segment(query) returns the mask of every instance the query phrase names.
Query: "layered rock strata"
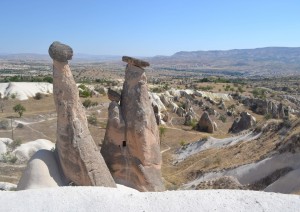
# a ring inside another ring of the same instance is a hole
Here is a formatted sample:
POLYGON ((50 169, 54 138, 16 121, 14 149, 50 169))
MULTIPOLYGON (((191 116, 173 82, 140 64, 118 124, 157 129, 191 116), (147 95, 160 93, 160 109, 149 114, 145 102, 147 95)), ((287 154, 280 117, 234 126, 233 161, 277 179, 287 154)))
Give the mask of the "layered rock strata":
POLYGON ((128 63, 125 72, 125 80, 122 91, 120 105, 112 98, 109 107, 109 114, 107 128, 103 145, 102 144, 101 152, 116 182, 136 189, 140 191, 163 191, 164 187, 161 176, 161 158, 159 133, 153 108, 151 104, 151 99, 148 92, 147 83, 144 67, 149 66, 148 62, 124 56, 123 61, 128 63))

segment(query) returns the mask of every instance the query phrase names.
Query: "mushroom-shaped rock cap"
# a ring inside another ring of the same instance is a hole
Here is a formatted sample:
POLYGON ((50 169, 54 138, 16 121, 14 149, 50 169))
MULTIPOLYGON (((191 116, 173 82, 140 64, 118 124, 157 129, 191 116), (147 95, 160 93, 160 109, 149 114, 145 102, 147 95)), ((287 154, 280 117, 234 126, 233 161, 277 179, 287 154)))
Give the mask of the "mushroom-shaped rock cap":
POLYGON ((108 91, 108 98, 112 101, 114 101, 119 102, 121 99, 121 94, 116 91, 113 90, 109 88, 108 91))
POLYGON ((128 62, 126 63, 131 64, 135 66, 142 67, 140 68, 146 67, 151 65, 147 62, 142 60, 127 56, 123 56, 122 59, 123 62, 128 62))
POLYGON ((54 41, 50 46, 48 51, 51 58, 54 60, 61 62, 67 62, 67 61, 72 59, 73 53, 73 51, 71 47, 67 45, 61 43, 57 41, 54 41))

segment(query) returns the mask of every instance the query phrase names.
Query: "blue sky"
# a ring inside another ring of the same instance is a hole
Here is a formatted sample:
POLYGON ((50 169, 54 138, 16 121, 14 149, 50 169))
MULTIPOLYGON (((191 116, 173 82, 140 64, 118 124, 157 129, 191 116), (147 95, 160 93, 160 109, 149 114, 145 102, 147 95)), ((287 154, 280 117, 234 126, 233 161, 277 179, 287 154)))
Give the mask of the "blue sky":
POLYGON ((300 1, 296 0, 200 0, 153 0, 149 1, 143 0, 55 0, 48 1, 44 0, 1 0, 0 5, 0 53, 42 53, 47 54, 47 49, 53 41, 58 40, 70 45, 76 53, 82 53, 102 55, 125 55, 140 56, 171 55, 177 51, 220 50, 263 47, 270 46, 277 46, 300 47, 300 1))

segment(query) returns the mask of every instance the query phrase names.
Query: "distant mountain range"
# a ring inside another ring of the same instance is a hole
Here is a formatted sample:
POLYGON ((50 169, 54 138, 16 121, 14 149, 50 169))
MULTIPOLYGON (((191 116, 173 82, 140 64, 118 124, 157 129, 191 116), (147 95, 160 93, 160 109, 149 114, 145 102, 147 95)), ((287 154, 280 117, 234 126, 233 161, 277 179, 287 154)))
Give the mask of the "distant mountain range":
MULTIPOLYGON (((246 49, 220 50, 208 51, 181 51, 169 56, 158 56, 142 58, 150 62, 151 66, 155 69, 160 70, 170 70, 199 72, 211 74, 227 73, 230 75, 252 76, 285 75, 291 75, 300 74, 300 47, 264 47, 266 48, 246 49)), ((108 61, 115 62, 121 62, 121 56, 107 55, 74 54, 73 62, 104 62, 108 61)), ((50 57, 46 54, 0 54, 0 59, 4 60, 41 61, 51 61, 50 57)))
MULTIPOLYGON (((154 61, 158 61, 162 60, 169 61, 186 61, 195 62, 193 61, 204 62, 222 60, 229 60, 235 62, 240 61, 245 63, 255 61, 279 61, 286 62, 299 63, 300 55, 300 47, 264 47, 266 48, 246 49, 218 50, 200 51, 181 51, 176 53, 171 56, 161 56, 147 57, 146 59, 154 61)), ((50 60, 49 54, 22 53, 18 54, 8 54, 0 53, 0 59, 17 60, 50 60)), ((122 56, 112 55, 100 55, 84 54, 80 53, 74 55, 73 60, 98 60, 102 61, 121 60, 122 56)))
POLYGON ((238 49, 219 51, 189 51, 191 52, 184 51, 178 52, 171 56, 157 56, 149 59, 149 61, 152 65, 168 69, 168 65, 174 69, 180 70, 218 73, 227 71, 235 74, 238 73, 242 75, 252 76, 259 75, 272 76, 273 74, 278 75, 291 75, 300 74, 300 47, 264 47, 266 48, 246 49, 238 49))
POLYGON ((197 61, 206 61, 204 62, 211 61, 222 60, 226 59, 227 60, 231 60, 235 62, 238 61, 245 61, 243 62, 252 61, 260 61, 265 60, 278 61, 282 61, 286 62, 288 61, 293 62, 300 59, 300 47, 264 47, 266 48, 246 49, 220 50, 200 51, 181 51, 176 53, 171 56, 156 56, 150 59, 155 60, 166 60, 197 61))
POLYGON ((182 51, 176 53, 170 58, 186 60, 184 59, 191 60, 195 59, 212 60, 222 59, 235 60, 253 61, 257 60, 259 61, 266 60, 272 60, 288 62, 293 62, 300 59, 300 47, 293 48, 287 47, 265 47, 267 48, 245 49, 236 49, 224 51, 196 51, 190 52, 182 51))
MULTIPOLYGON (((50 56, 47 54, 43 54, 25 53, 22 53, 18 54, 0 54, 0 59, 4 60, 17 61, 49 61, 50 63, 51 59, 50 56)), ((76 54, 73 56, 73 60, 76 62, 97 62, 114 61, 121 60, 121 56, 107 55, 96 55, 84 54, 78 53, 80 54, 76 54)))

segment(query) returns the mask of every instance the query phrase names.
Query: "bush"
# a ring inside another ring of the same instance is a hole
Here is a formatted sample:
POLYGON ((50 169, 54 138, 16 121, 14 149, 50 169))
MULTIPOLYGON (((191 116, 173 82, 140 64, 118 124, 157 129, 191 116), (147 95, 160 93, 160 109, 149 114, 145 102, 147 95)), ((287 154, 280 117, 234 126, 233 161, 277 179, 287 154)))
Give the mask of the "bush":
POLYGON ((16 95, 18 94, 14 93, 10 95, 11 99, 14 99, 18 96, 16 95))
POLYGON ((227 120, 227 119, 225 115, 220 115, 219 120, 221 120, 224 124, 227 120))
POLYGON ((91 91, 88 87, 83 84, 81 84, 78 86, 79 90, 79 96, 85 98, 90 97, 92 96, 92 92, 91 91))
POLYGON ((97 85, 94 90, 98 92, 98 93, 103 95, 104 97, 106 94, 106 89, 104 87, 100 86, 97 85))
POLYGON ((3 120, 1 120, 0 123, 0 129, 4 129, 5 130, 9 128, 9 121, 5 119, 3 120))
POLYGON ((97 126, 98 122, 99 124, 97 117, 97 116, 94 112, 92 115, 88 116, 87 121, 88 119, 88 123, 92 125, 97 126))
POLYGON ((167 130, 167 128, 166 127, 162 125, 162 126, 159 127, 159 132, 160 142, 162 142, 163 138, 164 137, 167 130))
POLYGON ((1 154, 1 158, 0 158, 3 163, 14 163, 16 162, 18 158, 14 155, 13 156, 10 152, 6 152, 6 153, 1 154))
POLYGON ((263 89, 259 88, 255 88, 252 92, 253 96, 256 98, 265 99, 266 97, 266 91, 263 89))
POLYGON ((79 96, 84 98, 91 97, 91 92, 88 90, 79 90, 79 96))
POLYGON ((206 91, 211 90, 215 87, 214 86, 210 86, 208 85, 206 86, 199 86, 198 89, 201 90, 206 91))
POLYGON ((38 92, 37 94, 36 92, 34 99, 39 100, 43 98, 43 97, 42 93, 38 92))
POLYGON ((268 113, 264 115, 264 117, 267 121, 268 120, 272 118, 272 114, 268 113))
POLYGON ((185 146, 186 144, 187 143, 183 140, 181 140, 179 144, 181 145, 179 146, 185 146))
POLYGON ((204 160, 204 164, 203 168, 205 168, 211 165, 212 162, 211 159, 207 158, 205 159, 204 160))
POLYGON ((153 87, 155 88, 150 88, 150 91, 153 93, 160 93, 164 92, 164 91, 163 87, 153 87))
POLYGON ((229 106, 228 109, 229 110, 234 110, 236 107, 237 106, 233 104, 229 106))
POLYGON ((106 129, 107 125, 107 122, 101 122, 99 123, 100 127, 100 128, 105 129, 106 129))
POLYGON ((198 121, 195 119, 193 119, 189 121, 185 124, 188 126, 191 126, 193 130, 195 130, 197 126, 198 121))
POLYGON ((12 151, 16 149, 16 148, 22 144, 21 139, 16 139, 14 140, 10 143, 7 145, 12 151))
POLYGON ((182 139, 179 143, 182 149, 185 150, 186 150, 186 149, 188 146, 188 144, 183 140, 182 139))
POLYGON ((241 93, 245 92, 245 90, 240 86, 239 85, 237 91, 241 93))
POLYGON ((287 119, 284 119, 282 125, 287 128, 290 128, 292 125, 291 121, 287 119))
POLYGON ((226 85, 225 90, 226 91, 228 91, 229 90, 231 86, 230 85, 226 85))
POLYGON ((215 160, 215 164, 216 162, 219 166, 222 160, 220 156, 218 156, 220 155, 216 156, 215 160))
POLYGON ((85 108, 87 108, 92 106, 96 106, 99 104, 96 102, 94 102, 89 99, 87 99, 82 102, 84 103, 82 103, 85 108))
POLYGON ((45 82, 53 83, 53 78, 50 76, 46 76, 41 80, 45 82))
POLYGON ((85 108, 87 108, 91 106, 92 101, 89 99, 87 99, 82 102, 84 103, 82 103, 85 108))

